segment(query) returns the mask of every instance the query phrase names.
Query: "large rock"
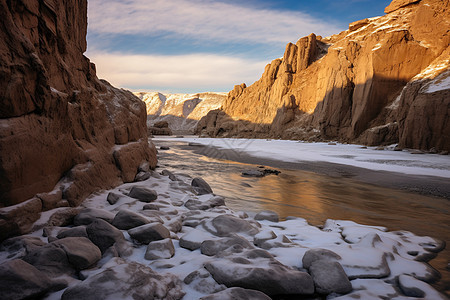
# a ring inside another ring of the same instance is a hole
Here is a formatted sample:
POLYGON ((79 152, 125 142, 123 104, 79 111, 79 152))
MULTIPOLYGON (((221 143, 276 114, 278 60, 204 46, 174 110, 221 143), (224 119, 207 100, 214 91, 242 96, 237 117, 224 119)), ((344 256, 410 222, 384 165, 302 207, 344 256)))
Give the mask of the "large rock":
MULTIPOLYGON (((87 14, 87 1, 26 1, 22 0, 14 1, 0 0, 0 53, 1 59, 0 72, 0 157, 5 158, 0 161, 0 206, 11 206, 31 198, 36 194, 52 191, 58 182, 63 182, 62 197, 73 206, 80 204, 86 196, 96 190, 110 188, 134 177, 140 164, 147 160, 153 168, 156 164, 156 149, 149 145, 147 138, 145 104, 130 92, 117 89, 97 78, 95 67, 83 54, 86 50, 87 14), (124 145, 123 150, 117 149, 124 145)), ((53 200, 45 200, 45 208, 53 206, 53 200)))
POLYGON ((349 30, 326 38, 317 37, 313 34, 298 40, 295 44, 289 43, 282 58, 276 59, 267 65, 260 79, 250 86, 237 85, 228 95, 220 110, 210 111, 197 125, 196 134, 218 137, 232 137, 300 139, 315 141, 332 140, 348 142, 385 145, 398 142, 405 147, 428 149, 434 147, 441 151, 450 149, 448 134, 450 127, 448 107, 448 80, 436 78, 448 69, 448 45, 450 41, 445 24, 450 17, 450 11, 445 1, 435 0, 424 1, 404 0, 395 0, 386 9, 387 15, 363 20, 352 23, 349 30), (428 80, 435 80, 435 88, 427 88, 428 80), (441 56, 441 63, 431 63, 441 56))
POLYGON ((74 225, 88 225, 94 221, 98 219, 101 219, 109 223, 111 223, 115 217, 116 216, 112 213, 108 211, 100 209, 92 208, 86 208, 82 210, 81 210, 78 215, 75 216, 74 221, 74 225))
POLYGON ((221 237, 228 236, 234 233, 243 233, 251 235, 254 235, 260 231, 249 222, 240 218, 230 215, 220 215, 209 221, 204 224, 205 229, 213 234, 221 237))
POLYGON ((352 286, 346 274, 341 265, 337 262, 332 262, 323 260, 313 261, 309 269, 309 272, 314 282, 315 288, 318 293, 323 294, 329 294, 333 293, 344 294, 348 293, 352 291, 352 286))
POLYGON ((14 259, 16 260, 7 261, 0 265, 0 298, 4 300, 29 299, 34 299, 42 297, 49 291, 52 286, 52 282, 48 276, 31 265, 20 259, 14 259))
POLYGON ((233 235, 235 236, 220 239, 218 240, 207 240, 202 242, 200 247, 201 253, 205 255, 212 256, 216 255, 229 248, 235 246, 237 246, 250 249, 254 247, 249 241, 237 235, 233 235))
POLYGON ((86 227, 86 230, 89 238, 101 251, 103 253, 110 247, 117 243, 121 243, 125 240, 122 232, 107 222, 100 219, 95 220, 86 227))
POLYGON ((314 293, 314 284, 309 274, 295 270, 291 270, 278 263, 271 263, 267 266, 257 266, 239 261, 235 263, 225 260, 206 262, 205 267, 211 274, 216 281, 229 287, 242 287, 248 289, 252 289, 260 291, 268 295, 306 295, 314 293))
POLYGON ((207 182, 203 179, 199 177, 197 177, 192 180, 191 185, 196 193, 199 195, 208 194, 212 194, 213 192, 211 188, 207 182))
POLYGON ((52 244, 63 249, 66 253, 69 262, 74 268, 78 270, 82 270, 90 267, 94 264, 101 259, 101 252, 99 248, 95 245, 88 239, 84 237, 66 237, 68 238, 61 239, 54 242, 52 244))
POLYGON ((75 300, 82 299, 91 300, 114 299, 165 299, 170 300, 181 299, 184 295, 182 289, 181 282, 175 275, 169 274, 160 274, 155 272, 150 268, 134 262, 119 261, 118 265, 112 266, 97 274, 90 276, 85 280, 75 285, 68 288, 63 294, 61 300, 75 300))
POLYGON ((128 196, 139 200, 143 202, 151 202, 157 199, 158 196, 156 191, 153 190, 145 187, 139 186, 133 186, 128 195, 128 196))
POLYGON ((162 240, 170 237, 170 232, 164 225, 157 223, 152 223, 130 229, 128 232, 131 237, 136 240, 143 244, 149 244, 150 242, 162 240))
POLYGON ((119 229, 123 230, 127 230, 136 227, 143 225, 150 223, 149 222, 145 217, 135 212, 128 210, 123 209, 119 211, 114 218, 111 224, 119 229))
POLYGON ((157 241, 153 241, 148 244, 144 258, 148 260, 161 259, 168 259, 172 257, 175 253, 175 249, 171 239, 167 238, 162 240, 157 241))
POLYGON ((17 237, 10 238, 4 241, 0 245, 0 251, 8 253, 8 258, 21 258, 37 249, 38 249, 46 244, 39 237, 29 236, 19 236, 17 237))

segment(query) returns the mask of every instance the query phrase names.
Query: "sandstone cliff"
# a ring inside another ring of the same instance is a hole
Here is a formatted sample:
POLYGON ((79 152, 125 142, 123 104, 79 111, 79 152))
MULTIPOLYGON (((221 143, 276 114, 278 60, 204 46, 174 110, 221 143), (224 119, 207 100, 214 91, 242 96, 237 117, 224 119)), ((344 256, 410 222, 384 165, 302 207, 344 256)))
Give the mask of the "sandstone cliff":
POLYGON ((395 0, 386 8, 384 16, 361 20, 350 24, 348 30, 327 38, 312 35, 299 39, 296 44, 288 43, 283 58, 274 60, 266 67, 261 79, 248 87, 244 84, 236 86, 229 94, 221 110, 212 112, 204 119, 199 122, 196 133, 214 136, 277 137, 286 139, 335 140, 373 145, 399 143, 401 147, 446 150, 450 150, 449 95, 450 84, 440 74, 449 68, 449 53, 447 49, 450 41, 450 12, 448 0, 425 0, 419 1, 395 0), (424 86, 433 85, 434 80, 441 88, 427 90, 424 86))
POLYGON ((210 111, 221 107, 226 98, 226 94, 210 92, 190 94, 164 94, 156 92, 136 92, 134 94, 146 103, 148 118, 148 127, 158 122, 165 121, 169 123, 170 129, 176 133, 185 134, 193 134, 199 120, 203 117, 210 111))
MULTIPOLYGON (((13 221, 18 213, 23 222, 26 218, 35 219, 36 215, 26 216, 27 212, 35 213, 41 209, 47 209, 67 205, 76 206, 89 194, 98 189, 111 187, 123 182, 133 181, 140 165, 145 162, 154 167, 156 163, 155 149, 150 147, 147 140, 145 104, 129 92, 117 89, 96 77, 95 66, 82 54, 86 49, 87 15, 87 0, 58 1, 54 0, 11 1, 0 0, 0 99, 0 206, 9 206, 31 199, 20 205, 21 209, 8 208, 0 211, 0 226, 13 221)), ((8 224, 18 230, 23 229, 23 224, 8 224)))

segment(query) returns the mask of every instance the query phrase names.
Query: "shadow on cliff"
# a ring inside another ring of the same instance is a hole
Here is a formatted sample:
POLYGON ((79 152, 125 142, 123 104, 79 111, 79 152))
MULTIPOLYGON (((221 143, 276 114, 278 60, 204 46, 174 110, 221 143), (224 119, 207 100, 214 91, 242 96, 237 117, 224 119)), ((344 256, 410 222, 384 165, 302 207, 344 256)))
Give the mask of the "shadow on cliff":
MULTIPOLYGON (((316 104, 313 113, 308 113, 299 109, 298 104, 299 100, 291 94, 290 104, 279 108, 271 124, 259 124, 244 120, 237 120, 222 110, 215 110, 211 111, 199 121, 195 133, 200 135, 214 137, 269 138, 294 139, 313 141, 324 141, 333 140, 343 142, 365 144, 370 146, 391 144, 400 142, 399 137, 401 132, 409 132, 408 128, 410 122, 404 122, 409 112, 404 99, 398 96, 409 80, 396 80, 380 76, 375 76, 362 84, 355 85, 349 81, 348 85, 328 91, 321 101, 316 104)), ((410 139, 419 139, 427 141, 422 148, 427 149, 440 145, 443 138, 449 138, 448 133, 430 128, 428 124, 423 124, 423 128, 428 128, 410 139)), ((430 114, 427 119, 433 118, 433 114, 430 114)), ((414 148, 407 144, 403 146, 414 148)), ((445 143, 441 150, 445 150, 445 143)))

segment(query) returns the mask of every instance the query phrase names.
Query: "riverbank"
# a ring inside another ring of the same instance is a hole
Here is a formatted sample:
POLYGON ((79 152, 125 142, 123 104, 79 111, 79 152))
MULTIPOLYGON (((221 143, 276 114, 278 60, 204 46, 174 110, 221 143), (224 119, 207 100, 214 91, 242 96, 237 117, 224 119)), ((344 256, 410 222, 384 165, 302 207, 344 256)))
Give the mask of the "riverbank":
POLYGON ((356 145, 330 145, 326 143, 301 143, 294 141, 231 139, 216 139, 189 137, 183 138, 159 137, 155 140, 166 141, 182 141, 187 143, 186 148, 193 149, 196 153, 210 157, 257 165, 265 165, 276 168, 307 171, 332 177, 338 177, 351 178, 358 181, 384 187, 444 198, 450 200, 450 156, 434 154, 412 154, 406 151, 393 151, 393 146, 383 151, 377 150, 373 147, 368 148, 356 145))
MULTIPOLYGON (((438 280, 440 275, 428 264, 445 245, 438 239, 417 235, 404 231, 390 231, 383 226, 362 225, 355 222, 330 219, 314 226, 301 217, 282 218, 275 212, 248 212, 230 209, 226 204, 229 199, 211 194, 208 185, 184 171, 198 167, 220 178, 227 184, 225 170, 211 161, 195 155, 189 160, 187 155, 177 158, 170 151, 160 149, 159 157, 160 169, 140 173, 135 182, 124 184, 116 188, 91 195, 80 208, 60 208, 44 213, 31 234, 3 241, 0 251, 0 291, 2 299, 19 299, 26 294, 45 299, 100 299, 105 296, 120 298, 153 297, 165 299, 228 299, 233 295, 242 298, 253 296, 257 299, 281 299, 289 296, 321 298, 357 297, 364 299, 371 297, 392 298, 412 295, 418 291, 427 299, 446 299, 429 284, 438 280), (166 165, 179 172, 167 171, 166 165), (199 166, 193 166, 191 162, 198 162, 199 166)), ((259 178, 252 183, 255 190, 259 178)), ((211 180, 213 191, 219 194, 211 180)), ((249 165, 239 165, 237 170, 249 165)))

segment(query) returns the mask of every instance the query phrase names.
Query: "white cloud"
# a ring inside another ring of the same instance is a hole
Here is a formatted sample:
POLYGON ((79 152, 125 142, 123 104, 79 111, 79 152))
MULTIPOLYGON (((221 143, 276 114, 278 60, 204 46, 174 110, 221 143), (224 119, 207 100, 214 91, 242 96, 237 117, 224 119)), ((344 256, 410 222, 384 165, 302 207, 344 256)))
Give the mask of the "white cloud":
POLYGON ((217 87, 225 87, 225 92, 231 90, 235 84, 244 82, 248 85, 257 80, 261 75, 267 62, 263 61, 255 61, 227 56, 208 54, 197 54, 168 56, 160 55, 133 55, 117 53, 90 52, 86 55, 97 65, 97 74, 99 78, 105 78, 114 85, 126 88, 139 87, 157 87, 161 90, 170 91, 174 86, 179 90, 190 91, 194 88, 196 92, 209 90, 216 91, 217 87))
POLYGON ((208 0, 90 0, 89 4, 89 31, 106 34, 164 35, 197 39, 227 42, 271 43, 278 42, 294 42, 299 38, 313 32, 324 36, 339 32, 340 28, 322 20, 316 19, 302 12, 297 12, 261 9, 254 9, 238 5, 208 0))

